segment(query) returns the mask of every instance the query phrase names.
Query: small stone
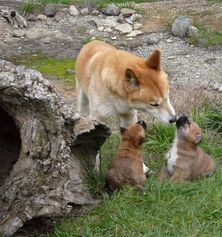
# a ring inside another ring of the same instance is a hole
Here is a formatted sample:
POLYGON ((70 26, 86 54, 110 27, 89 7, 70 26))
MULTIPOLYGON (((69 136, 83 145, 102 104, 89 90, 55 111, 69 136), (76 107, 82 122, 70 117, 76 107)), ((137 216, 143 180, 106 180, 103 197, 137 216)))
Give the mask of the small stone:
POLYGON ((38 20, 45 21, 47 20, 47 16, 42 14, 39 14, 37 17, 38 20))
POLYGON ((139 21, 141 20, 142 16, 139 14, 133 14, 129 17, 132 22, 139 21))
POLYGON ((123 33, 130 33, 132 30, 132 26, 130 24, 126 23, 124 24, 120 24, 115 27, 115 29, 123 33))
POLYGON ((103 31, 104 29, 104 27, 103 26, 99 26, 98 29, 99 31, 103 31))
POLYGON ((135 10, 127 8, 122 8, 121 11, 120 11, 124 18, 125 16, 125 18, 129 17, 135 13, 135 10))
POLYGON ((14 37, 18 37, 18 38, 26 36, 25 35, 25 31, 23 30, 14 30, 12 36, 14 37))
POLYGON ((122 14, 120 14, 117 19, 118 24, 119 23, 123 23, 124 22, 124 18, 122 14))
POLYGON ((178 37, 183 38, 187 36, 188 30, 189 28, 192 24, 192 20, 189 18, 185 16, 180 16, 176 18, 172 25, 171 31, 173 35, 178 37))
POLYGON ((166 42, 169 43, 173 43, 173 40, 171 39, 166 39, 166 42))
POLYGON ((149 45, 154 45, 159 43, 160 39, 160 35, 157 33, 151 33, 153 34, 144 35, 143 38, 143 42, 149 45))
POLYGON ((133 22, 129 16, 128 18, 124 18, 126 22, 132 25, 133 23, 133 22))
POLYGON ((102 31, 107 32, 112 32, 112 29, 109 27, 106 28, 102 31))
POLYGON ((114 36, 110 38, 113 40, 116 40, 117 38, 118 37, 114 36))
POLYGON ((221 87, 217 90, 220 92, 222 92, 222 86, 219 86, 221 87))
POLYGON ((109 5, 105 8, 102 10, 103 14, 111 16, 118 16, 120 14, 120 10, 119 7, 115 6, 117 5, 111 4, 109 5))
POLYGON ((91 14, 94 16, 98 16, 100 13, 98 10, 94 9, 91 14))
POLYGON ((135 31, 136 30, 137 30, 141 28, 142 26, 142 24, 140 23, 134 23, 133 27, 135 31))
POLYGON ((188 31, 188 37, 195 38, 193 39, 198 39, 199 37, 199 32, 198 28, 197 28, 194 26, 189 26, 188 31))
POLYGON ((30 14, 27 18, 28 21, 34 21, 32 22, 38 21, 37 17, 33 14, 30 14))
POLYGON ((89 15, 89 9, 87 8, 82 8, 84 9, 81 9, 80 13, 82 13, 80 14, 84 16, 89 15))
POLYGON ((167 58, 168 60, 172 60, 176 58, 175 56, 168 56, 167 58))
POLYGON ((143 45, 142 41, 133 41, 128 44, 128 45, 131 50, 135 49, 136 48, 141 47, 143 45))
POLYGON ((88 24, 96 28, 97 28, 97 24, 94 20, 90 20, 86 22, 88 23, 88 24))
POLYGON ((46 5, 44 9, 44 14, 49 17, 54 17, 56 14, 58 10, 58 5, 56 4, 50 3, 46 5))
POLYGON ((78 16, 79 15, 79 11, 78 10, 75 6, 71 5, 69 8, 69 11, 70 15, 74 16, 78 16))
POLYGON ((138 30, 134 30, 130 32, 127 36, 129 38, 134 37, 143 33, 142 31, 138 30))
POLYGON ((59 22, 63 20, 64 18, 63 12, 57 12, 55 16, 54 15, 54 20, 57 22, 59 22))

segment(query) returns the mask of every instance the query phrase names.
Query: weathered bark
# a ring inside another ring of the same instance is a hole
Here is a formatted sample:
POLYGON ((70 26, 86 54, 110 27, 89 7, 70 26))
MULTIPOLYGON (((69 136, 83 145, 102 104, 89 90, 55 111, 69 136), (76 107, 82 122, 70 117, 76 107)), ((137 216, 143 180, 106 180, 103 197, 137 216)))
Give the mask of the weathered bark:
POLYGON ((71 211, 71 204, 91 204, 94 202, 84 183, 83 167, 82 161, 88 166, 94 164, 96 154, 110 132, 106 126, 90 119, 79 117, 77 113, 60 98, 48 82, 42 78, 41 74, 34 70, 28 69, 23 66, 15 66, 8 62, 2 60, 0 63, 0 232, 5 236, 10 236, 27 221, 33 218, 41 216, 60 216, 71 211))
POLYGON ((23 28, 27 27, 27 24, 26 19, 21 16, 17 11, 13 10, 0 10, 0 16, 4 17, 11 25, 14 28, 23 28))

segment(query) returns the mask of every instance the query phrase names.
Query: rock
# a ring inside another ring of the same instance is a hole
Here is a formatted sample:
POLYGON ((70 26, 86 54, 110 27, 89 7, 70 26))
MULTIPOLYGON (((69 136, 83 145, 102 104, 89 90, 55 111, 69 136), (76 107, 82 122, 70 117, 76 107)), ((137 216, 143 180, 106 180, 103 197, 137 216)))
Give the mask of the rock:
POLYGON ((158 44, 160 40, 160 37, 158 33, 150 33, 152 34, 144 35, 143 37, 143 41, 145 44, 152 45, 158 44))
POLYGON ((188 31, 188 37, 196 39, 200 38, 199 37, 199 30, 194 26, 189 26, 188 31))
POLYGON ((84 16, 89 14, 89 9, 88 8, 84 8, 80 10, 81 15, 83 15, 84 16))
POLYGON ((118 37, 114 36, 110 38, 113 40, 116 40, 117 38, 118 37))
POLYGON ((219 86, 221 87, 217 90, 220 92, 222 92, 222 86, 219 86))
POLYGON ((54 17, 56 14, 58 10, 58 5, 56 4, 50 3, 46 5, 44 9, 44 14, 48 17, 54 17))
POLYGON ((121 11, 120 11, 124 18, 130 17, 131 15, 135 13, 135 10, 127 8, 122 8, 121 11))
POLYGON ((97 28, 97 23, 93 20, 89 20, 87 23, 92 26, 96 28, 97 28))
POLYGON ((60 11, 59 13, 58 11, 54 17, 54 20, 57 22, 59 22, 63 20, 64 18, 64 13, 60 11))
POLYGON ((143 42, 141 41, 133 41, 128 44, 128 45, 131 50, 135 50, 134 49, 142 46, 143 44, 143 42))
POLYGON ((69 7, 69 11, 70 15, 74 16, 78 16, 79 14, 79 12, 77 8, 73 5, 72 5, 69 7))
POLYGON ((120 13, 120 11, 119 7, 115 6, 117 5, 111 4, 109 5, 105 8, 102 10, 102 13, 106 15, 113 16, 118 16, 120 13))
POLYGON ((109 130, 105 125, 93 120, 81 117, 76 113, 74 108, 65 102, 61 96, 59 96, 49 82, 42 77, 41 73, 23 66, 16 66, 0 59, 0 138, 1 155, 0 178, 0 236, 11 236, 27 222, 40 216, 45 217, 60 216, 65 215, 70 212, 73 206, 91 205, 95 203, 84 181, 85 168, 89 169, 93 169, 98 151, 106 138, 110 134, 109 130))
POLYGON ((39 14, 37 17, 38 20, 45 21, 47 20, 47 16, 42 14, 39 14))
POLYGON ((38 19, 34 14, 30 14, 27 18, 28 21, 34 21, 32 22, 38 21, 38 19))
POLYGON ((177 17, 174 21, 172 25, 171 31, 173 35, 178 37, 183 38, 187 36, 188 30, 189 28, 192 24, 192 20, 189 18, 185 16, 180 16, 178 17, 177 17))
POLYGON ((25 31, 23 30, 14 30, 12 36, 15 37, 24 37, 25 35, 25 31))
POLYGON ((94 16, 98 16, 100 13, 97 9, 93 9, 91 14, 94 16))
POLYGON ((134 14, 129 17, 129 18, 131 22, 133 22, 140 21, 142 17, 140 14, 134 14))
POLYGON ((130 24, 126 23, 124 24, 120 24, 115 27, 115 29, 121 32, 122 33, 130 33, 132 30, 132 26, 130 24))
POLYGON ((112 32, 112 29, 109 27, 108 27, 104 29, 103 32, 112 32))
POLYGON ((98 29, 99 31, 103 31, 104 30, 104 26, 99 26, 98 29))
POLYGON ((118 24, 119 23, 115 20, 118 19, 114 16, 107 16, 106 19, 97 19, 96 21, 98 26, 102 26, 101 25, 105 27, 116 27, 118 24))
POLYGON ((117 19, 117 22, 120 23, 124 23, 124 18, 122 14, 120 14, 117 19))
POLYGON ((133 28, 135 30, 137 30, 141 28, 142 26, 142 24, 140 23, 134 23, 133 28))
POLYGON ((142 31, 138 30, 134 30, 130 32, 127 36, 129 38, 134 37, 143 33, 142 31))

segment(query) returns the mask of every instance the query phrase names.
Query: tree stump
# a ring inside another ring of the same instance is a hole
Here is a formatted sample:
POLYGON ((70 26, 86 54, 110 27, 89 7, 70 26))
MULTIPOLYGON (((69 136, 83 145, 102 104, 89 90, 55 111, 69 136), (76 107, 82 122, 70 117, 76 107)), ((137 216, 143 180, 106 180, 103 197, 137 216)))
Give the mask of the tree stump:
POLYGON ((69 212, 73 205, 93 204, 94 202, 84 182, 84 166, 94 166, 96 155, 100 147, 111 132, 105 125, 93 120, 81 117, 67 104, 63 100, 55 91, 48 81, 44 80, 41 74, 35 70, 29 69, 23 66, 16 66, 6 61, 0 60, 0 233, 4 236, 10 236, 18 230, 27 221, 37 217, 50 216, 60 216, 69 212))

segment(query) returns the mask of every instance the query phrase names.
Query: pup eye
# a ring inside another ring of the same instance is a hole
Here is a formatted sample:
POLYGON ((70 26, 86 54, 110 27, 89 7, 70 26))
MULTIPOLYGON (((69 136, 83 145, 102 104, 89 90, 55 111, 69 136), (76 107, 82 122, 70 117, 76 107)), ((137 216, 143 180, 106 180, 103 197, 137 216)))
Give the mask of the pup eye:
POLYGON ((157 103, 153 103, 155 104, 149 104, 154 107, 158 107, 160 105, 157 103))

